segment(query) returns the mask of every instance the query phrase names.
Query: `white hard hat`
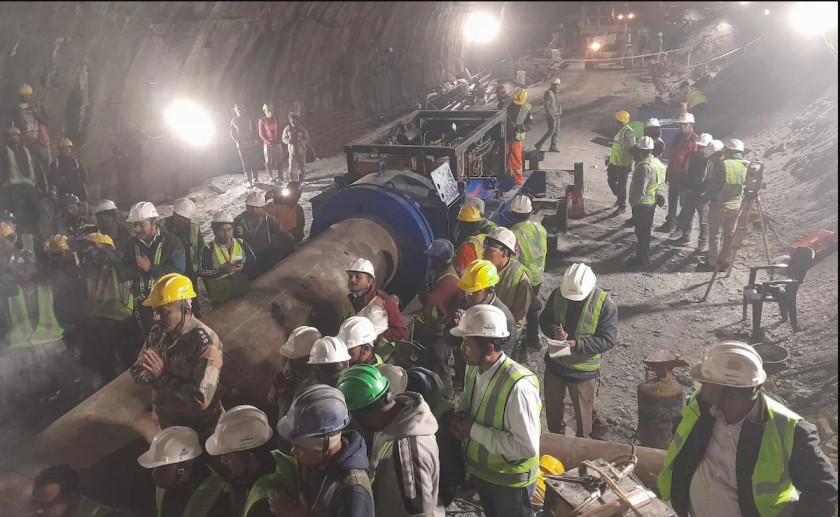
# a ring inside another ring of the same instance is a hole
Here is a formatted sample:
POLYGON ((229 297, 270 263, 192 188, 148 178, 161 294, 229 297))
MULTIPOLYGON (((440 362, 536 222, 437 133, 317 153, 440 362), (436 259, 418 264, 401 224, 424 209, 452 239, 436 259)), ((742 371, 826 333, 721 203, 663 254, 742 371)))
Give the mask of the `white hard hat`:
POLYGON ((561 82, 560 78, 554 78, 551 83, 553 85, 560 85, 561 83, 561 82))
POLYGON ((588 297, 596 285, 596 276, 592 270, 588 265, 581 263, 577 263, 570 266, 565 272, 560 287, 560 292, 563 297, 572 301, 581 301, 588 297))
POLYGON ((706 133, 702 133, 699 138, 699 139, 696 143, 697 145, 702 146, 704 147, 709 145, 713 140, 713 138, 711 134, 706 133))
POLYGON ((247 405, 241 405, 231 409, 222 415, 216 426, 215 431, 205 442, 205 448, 208 454, 215 456, 256 448, 268 442, 272 436, 273 431, 264 412, 253 406, 247 405))
POLYGON ((749 388, 758 386, 764 383, 767 377, 761 358, 751 346, 741 342, 733 341, 726 341, 715 345, 708 351, 702 361, 692 366, 691 374, 694 379, 700 382, 709 383, 738 388, 749 388))
POLYGON ((636 147, 643 150, 652 150, 654 147, 654 141, 651 137, 647 136, 642 137, 637 139, 636 147))
POLYGON ((140 465, 146 468, 151 468, 184 462, 198 457, 202 454, 202 450, 197 433, 191 428, 180 426, 174 426, 159 430, 151 441, 148 451, 139 456, 137 460, 140 465))
POLYGON ((530 214, 533 209, 531 200, 527 195, 519 194, 512 199, 511 206, 511 210, 513 213, 524 214, 530 214))
POLYGON ((266 205, 265 191, 258 190, 249 194, 246 199, 245 205, 259 208, 266 205))
POLYGON ((734 151, 743 152, 744 150, 744 145, 742 141, 737 139, 730 139, 725 142, 725 149, 734 151))
POLYGON ((486 304, 478 304, 469 308, 461 318, 457 327, 451 329, 450 332, 455 337, 476 336, 495 338, 504 338, 510 335, 507 326, 507 320, 504 312, 500 309, 492 305, 486 304))
POLYGON ((477 207, 481 215, 484 215, 485 205, 484 201, 480 198, 476 197, 470 197, 472 198, 467 198, 461 207, 468 206, 472 205, 477 207))
POLYGON ((512 231, 504 227, 495 227, 486 237, 497 241, 502 244, 513 252, 516 250, 516 238, 512 231))
POLYGON ((327 336, 316 340, 313 344, 310 353, 308 364, 330 364, 343 362, 351 359, 347 351, 347 347, 342 340, 336 337, 327 336))
POLYGON ((137 203, 130 208, 128 217, 126 221, 130 223, 141 222, 149 219, 158 218, 159 215, 153 203, 142 201, 137 203))
POLYGON ((213 223, 224 223, 233 224, 234 220, 233 216, 227 211, 222 210, 214 213, 212 220, 213 223))
POLYGON ((377 335, 384 333, 389 327, 388 315, 385 308, 378 304, 372 303, 363 308, 357 315, 366 318, 371 321, 372 324, 377 335))
POLYGON ((106 199, 101 199, 97 204, 94 209, 94 214, 97 214, 101 212, 113 210, 117 210, 117 206, 112 200, 106 199))
POLYGON ((346 272, 360 272, 369 274, 371 277, 375 277, 375 273, 373 265, 369 260, 363 258, 359 258, 354 261, 347 267, 346 272))
POLYGON ((174 206, 174 213, 190 220, 194 218, 196 209, 195 203, 190 199, 185 197, 179 199, 175 201, 174 206))
POLYGON ((709 143, 704 150, 704 156, 707 158, 711 157, 714 154, 720 152, 724 150, 724 144, 719 140, 714 140, 709 143))
POLYGON ((689 113, 683 113, 678 120, 679 123, 695 123, 695 120, 693 114, 689 113))
POLYGON ((651 118, 646 121, 645 126, 646 127, 660 127, 660 123, 659 119, 655 118, 651 118))
POLYGON ((373 344, 376 340, 378 335, 372 323, 368 318, 359 316, 352 316, 343 322, 339 329, 337 337, 344 342, 348 350, 366 344, 373 344))
POLYGON ((375 366, 382 375, 388 379, 389 383, 389 392, 392 396, 403 393, 405 393, 408 380, 407 373, 405 369, 399 366, 384 363, 375 366))
POLYGON ((301 326, 292 331, 285 343, 279 350, 280 354, 290 359, 297 359, 310 356, 311 350, 315 341, 322 337, 321 333, 314 327, 305 326, 301 326))

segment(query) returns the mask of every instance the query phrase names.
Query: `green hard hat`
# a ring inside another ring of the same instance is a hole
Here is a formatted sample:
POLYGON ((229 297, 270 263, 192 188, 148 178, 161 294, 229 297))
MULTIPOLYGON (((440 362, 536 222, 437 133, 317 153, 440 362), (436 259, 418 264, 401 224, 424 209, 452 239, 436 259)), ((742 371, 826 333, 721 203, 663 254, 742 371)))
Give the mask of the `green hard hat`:
POLYGON ((366 364, 361 364, 352 367, 339 376, 336 387, 344 396, 349 411, 356 411, 364 408, 375 402, 388 393, 389 385, 388 379, 373 366, 366 364))

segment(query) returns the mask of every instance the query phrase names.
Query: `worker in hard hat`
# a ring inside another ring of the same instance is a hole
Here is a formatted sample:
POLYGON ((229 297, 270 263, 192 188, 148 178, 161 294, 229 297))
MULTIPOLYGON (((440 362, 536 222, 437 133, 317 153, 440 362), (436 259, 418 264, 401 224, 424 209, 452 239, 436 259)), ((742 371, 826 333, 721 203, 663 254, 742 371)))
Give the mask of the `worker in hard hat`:
POLYGON ((344 395, 337 389, 317 383, 305 389, 296 396, 289 411, 277 424, 277 431, 280 436, 292 443, 292 453, 299 466, 299 493, 290 498, 270 497, 269 502, 273 514, 278 516, 299 515, 315 515, 327 517, 374 517, 374 497, 367 471, 369 464, 365 442, 359 432, 347 428, 351 421, 344 395))
POLYGON ((685 81, 680 84, 679 91, 679 95, 683 103, 685 103, 684 109, 698 117, 703 117, 708 105, 707 99, 703 92, 698 88, 689 85, 688 81, 685 81))
POLYGON ((651 137, 654 141, 654 147, 652 155, 656 158, 660 158, 664 151, 665 147, 665 143, 662 137, 661 124, 658 118, 650 118, 644 123, 643 136, 651 137))
POLYGON ((526 344, 531 349, 537 350, 541 348, 538 326, 539 312, 542 307, 539 295, 544 273, 546 257, 548 253, 547 242, 547 231, 540 222, 532 219, 533 205, 531 200, 527 195, 519 194, 511 202, 511 209, 508 217, 513 223, 510 229, 516 238, 519 255, 518 259, 525 268, 530 279, 533 290, 533 297, 526 316, 526 344))
POLYGON ((283 185, 286 185, 290 180, 298 183, 302 181, 305 173, 306 153, 310 138, 308 131, 303 127, 299 113, 291 112, 288 117, 289 119, 289 125, 284 128, 281 137, 282 142, 288 146, 289 163, 288 166, 288 175, 283 175, 283 185))
POLYGON ((80 490, 80 481, 77 472, 67 465, 49 467, 39 472, 34 478, 31 499, 32 516, 41 515, 52 517, 80 517, 84 516, 105 517, 117 517, 130 514, 118 511, 82 494, 80 490))
POLYGON ((691 376, 702 385, 690 398, 665 456, 664 468, 656 481, 662 500, 669 500, 677 515, 703 517, 730 515, 834 515, 837 505, 837 475, 820 446, 820 437, 815 427, 772 397, 765 394, 763 387, 766 377, 761 358, 751 346, 738 341, 726 341, 712 346, 700 362, 691 367, 691 376))
POLYGON ((271 439, 273 431, 264 412, 253 406, 247 405, 239 405, 224 413, 219 420, 212 435, 205 441, 205 451, 212 456, 220 456, 219 461, 225 469, 236 498, 236 515, 243 517, 272 517, 269 503, 269 497, 293 501, 297 500, 300 486, 295 459, 273 448, 271 439))
POLYGON ((542 406, 537 378, 528 370, 506 355, 502 348, 509 334, 503 312, 496 307, 482 304, 470 308, 460 320, 458 327, 451 330, 453 335, 462 339, 461 350, 467 361, 466 390, 460 400, 450 426, 451 432, 464 442, 466 468, 480 497, 483 510, 486 516, 532 516, 533 512, 530 501, 534 491, 539 470, 540 414, 542 406))
POLYGON ((75 194, 63 194, 58 201, 59 212, 54 220, 51 233, 66 235, 70 237, 76 237, 85 234, 90 230, 97 230, 92 219, 83 215, 82 202, 75 194))
POLYGON ((121 222, 116 204, 111 199, 102 199, 94 207, 93 212, 99 232, 110 237, 114 243, 117 254, 121 257, 132 237, 132 233, 128 229, 126 225, 121 222))
POLYGON ((294 238, 296 243, 300 243, 304 238, 304 231, 306 222, 304 210, 299 203, 301 196, 301 186, 299 182, 292 181, 284 188, 275 188, 267 193, 265 197, 273 199, 261 209, 276 218, 284 229, 290 233, 294 238))
POLYGON ((275 375, 268 393, 268 402, 277 405, 279 417, 283 417, 288 411, 294 397, 304 388, 316 382, 309 359, 315 341, 322 337, 321 333, 313 327, 301 326, 292 331, 283 346, 278 350, 283 359, 282 365, 275 375))
POLYGON ((246 176, 249 186, 254 187, 259 180, 259 168, 256 164, 255 158, 257 154, 256 150, 258 142, 255 136, 253 125, 251 120, 245 113, 245 107, 241 104, 235 104, 233 108, 235 114, 230 123, 229 133, 236 146, 242 164, 243 172, 246 176))
MULTIPOLYGON (((44 275, 52 287, 54 303, 54 310, 58 323, 66 330, 64 336, 69 349, 73 349, 72 344, 67 340, 68 334, 86 318, 86 308, 87 296, 85 279, 80 275, 78 247, 74 241, 74 250, 70 249, 70 241, 65 235, 55 234, 45 239, 41 255, 36 254, 43 269, 44 275)), ((82 242, 89 242, 83 238, 82 242)))
POLYGON ((616 197, 616 214, 626 212, 627 184, 632 169, 633 161, 630 151, 635 145, 637 136, 630 124, 630 114, 626 111, 622 110, 615 113, 614 117, 617 125, 617 131, 613 139, 610 155, 606 160, 608 184, 612 192, 616 197))
POLYGON ((512 101, 506 108, 507 119, 506 136, 506 173, 514 178, 517 185, 521 185, 523 181, 524 160, 522 150, 522 146, 527 134, 533 128, 532 106, 527 101, 527 90, 523 88, 517 88, 514 93, 512 101))
POLYGON ((211 226, 215 239, 204 248, 202 254, 200 274, 214 309, 234 298, 241 296, 248 290, 250 269, 257 263, 256 256, 246 241, 233 237, 233 217, 227 211, 218 211, 213 215, 211 226))
POLYGON ((47 172, 47 176, 51 191, 58 197, 68 194, 76 195, 83 204, 83 211, 87 214, 87 204, 88 192, 86 183, 87 175, 85 168, 78 158, 73 156, 74 148, 73 142, 69 138, 65 137, 58 142, 58 156, 50 164, 47 172))
MULTIPOLYGON (((15 214, 20 231, 25 233, 42 234, 39 222, 41 215, 39 211, 39 199, 48 193, 48 185, 44 167, 41 161, 23 143, 20 129, 13 126, 5 129, 5 147, 0 160, 0 208, 5 209, 15 214)), ((45 222, 50 218, 46 217, 45 222)))
MULTIPOLYGON (((127 220, 132 226, 135 234, 123 251, 122 265, 126 280, 132 281, 132 292, 136 302, 143 302, 148 298, 157 279, 171 273, 185 274, 186 261, 184 247, 180 239, 157 223, 159 215, 154 205, 150 202, 140 201, 130 208, 127 220)), ((144 331, 147 335, 153 324, 153 307, 140 303, 136 303, 136 310, 144 331)))
POLYGON ((337 337, 346 345, 350 358, 349 362, 351 367, 357 364, 369 364, 375 366, 383 363, 382 357, 375 353, 375 347, 378 336, 371 321, 365 317, 357 316, 351 316, 345 320, 341 325, 338 332, 337 337))
POLYGON ((355 315, 365 307, 372 304, 381 305, 388 313, 388 330, 383 333, 383 337, 388 340, 394 342, 405 339, 409 333, 398 306, 392 297, 375 285, 375 273, 373 265, 368 259, 360 258, 353 261, 346 269, 349 293, 346 298, 342 312, 343 320, 355 315))
POLYGON ((280 183, 281 170, 283 169, 282 156, 283 148, 281 138, 281 128, 279 120, 274 114, 272 104, 263 104, 263 115, 258 122, 258 134, 263 143, 265 162, 269 179, 280 183), (277 177, 275 178, 272 172, 272 165, 277 169, 277 177))
POLYGON ((153 308, 155 325, 151 330, 135 363, 129 371, 136 384, 152 385, 152 402, 160 429, 176 425, 186 426, 194 429, 202 438, 210 434, 223 411, 218 391, 219 375, 223 365, 222 344, 215 332, 195 317, 192 312, 192 300, 195 296, 193 285, 186 276, 172 273, 162 276, 157 280, 151 293, 143 302, 144 306, 153 308))
POLYGON ((458 221, 455 229, 458 237, 453 231, 453 243, 456 249, 455 255, 453 259, 453 266, 459 274, 463 274, 466 267, 475 260, 480 259, 483 252, 483 244, 487 233, 497 227, 493 223, 485 224, 479 207, 474 203, 462 205, 457 217, 458 221))
POLYGON ((495 93, 497 104, 497 110, 507 109, 508 105, 511 103, 512 99, 508 93, 506 86, 502 84, 498 84, 495 89, 495 93))
POLYGON ((669 236, 668 243, 682 246, 690 243, 695 211, 698 218, 699 230, 698 245, 694 253, 705 253, 708 248, 708 238, 709 226, 708 221, 709 203, 700 203, 701 197, 706 188, 708 159, 705 155, 705 149, 713 140, 712 134, 702 133, 697 140, 690 143, 680 195, 680 211, 678 216, 676 229, 669 236))
MULTIPOLYGON (((184 273, 196 286, 199 277, 199 273, 202 267, 202 256, 206 246, 196 216, 196 205, 190 198, 184 197, 176 200, 173 206, 173 214, 169 217, 163 219, 162 226, 168 231, 178 237, 184 247, 185 257, 185 269, 184 273)), ((194 304, 196 310, 195 315, 200 318, 199 306, 197 297, 194 304)))
POLYGON ((407 391, 407 383, 408 379, 406 370, 400 366, 382 363, 373 366, 389 381, 389 394, 393 397, 407 391))
POLYGON ((18 89, 19 100, 15 116, 15 125, 20 128, 23 139, 23 144, 30 149, 38 156, 41 166, 45 169, 51 161, 50 140, 48 129, 50 118, 45 105, 34 100, 34 93, 30 84, 22 83, 18 89))
POLYGON ((372 324, 377 337, 376 343, 374 349, 376 354, 382 359, 383 363, 393 363, 395 359, 396 345, 396 341, 391 341, 384 337, 385 332, 389 330, 388 313, 386 309, 382 306, 377 304, 370 304, 357 313, 358 316, 368 319, 372 324))
POLYGON ((351 358, 348 352, 346 344, 338 337, 326 336, 315 340, 311 348, 308 363, 311 366, 314 378, 320 384, 324 384, 335 387, 339 377, 343 372, 349 369, 349 362, 351 358))
POLYGON ((704 261, 699 264, 697 270, 709 272, 717 270, 726 271, 730 257, 726 256, 720 261, 721 252, 729 254, 743 196, 747 173, 747 162, 740 160, 724 160, 725 144, 718 140, 714 140, 705 148, 705 154, 708 158, 707 181, 705 190, 700 200, 701 204, 709 202, 709 248, 704 261))
POLYGON ((559 92, 562 81, 558 78, 554 78, 551 82, 550 88, 544 92, 544 106, 546 118, 547 128, 546 132, 535 145, 535 150, 540 151, 544 143, 550 139, 550 145, 549 152, 559 152, 557 145, 557 135, 560 123, 559 118, 562 113, 562 110, 559 98, 559 92))
POLYGON ((4 232, 1 238, 13 244, 11 251, 14 252, 26 249, 34 253, 36 251, 35 236, 28 233, 18 233, 17 228, 17 220, 14 214, 10 210, 0 209, 0 227, 4 232))
POLYGON ((420 367, 415 367, 406 371, 407 376, 406 391, 420 394, 429 406, 438 423, 438 430, 435 435, 439 451, 440 470, 438 498, 445 509, 454 500, 458 487, 463 484, 466 474, 461 441, 450 432, 450 423, 454 414, 454 407, 444 395, 444 384, 440 377, 433 371, 420 367))
POLYGON ((257 260, 255 267, 249 274, 252 279, 257 277, 269 270, 295 250, 295 238, 284 229, 276 218, 261 210, 266 204, 265 191, 258 190, 248 195, 245 202, 246 210, 234 218, 234 237, 243 240, 249 244, 255 255, 257 260))
POLYGON ((668 210, 665 222, 660 226, 656 228, 657 232, 671 233, 676 229, 678 209, 681 203, 681 192, 684 179, 687 161, 690 153, 691 145, 700 138, 694 131, 694 115, 690 113, 681 114, 679 119, 680 127, 680 132, 675 135, 668 146, 668 163, 666 171, 666 181, 668 185, 668 210))
MULTIPOLYGON (((475 197, 471 197, 466 199, 460 208, 456 223, 453 229, 451 241, 457 250, 464 243, 467 238, 488 233, 497 225, 493 222, 485 218, 485 203, 481 198, 475 197), (474 213, 470 210, 464 212, 464 208, 471 205, 478 209, 479 220, 476 222, 474 213)), ((463 265, 465 268, 468 262, 463 265)))
POLYGON ((438 509, 439 453, 435 436, 439 426, 428 405, 418 393, 406 392, 394 396, 389 391, 390 385, 388 379, 372 365, 359 364, 340 375, 336 388, 343 394, 355 427, 360 429, 368 444, 369 470, 377 516, 397 516, 420 515, 431 517, 443 508, 438 509))
POLYGON ((566 429, 564 400, 568 391, 574 410, 577 436, 589 438, 592 434, 595 398, 600 377, 601 356, 618 344, 618 307, 608 294, 597 286, 597 277, 588 265, 576 262, 566 269, 559 287, 552 292, 539 319, 540 328, 547 338, 566 343, 558 343, 549 347, 545 356, 546 364, 544 382, 547 424, 550 432, 564 435, 566 429), (570 354, 564 355, 563 347, 568 347, 570 354))
POLYGON ((157 517, 218 517, 234 515, 237 509, 233 491, 223 478, 207 465, 197 433, 188 427, 174 426, 158 431, 154 436, 147 451, 138 457, 137 461, 143 468, 150 469, 156 488, 155 498, 157 517))
POLYGON ((432 352, 432 363, 428 366, 439 375, 444 383, 444 397, 450 398, 454 395, 449 366, 451 351, 444 333, 446 324, 452 316, 459 296, 458 281, 459 277, 452 263, 454 252, 453 244, 445 239, 435 239, 426 251, 431 264, 417 295, 421 305, 415 313, 421 313, 422 325, 415 322, 415 332, 420 343, 432 352))
MULTIPOLYGON (((517 251, 517 242, 516 237, 512 231, 503 227, 497 227, 488 234, 484 242, 483 259, 492 263, 498 271, 499 281, 495 293, 510 311, 517 325, 517 346, 511 354, 514 359, 520 358, 519 354, 526 354, 522 346, 526 337, 525 330, 527 315, 534 298, 532 283, 527 269, 515 258, 517 251)), ((523 360, 528 358, 524 355, 523 360)))
POLYGON ((637 241, 635 254, 627 260, 626 266, 631 267, 645 266, 649 264, 649 253, 652 225, 657 202, 658 189, 665 179, 666 168, 660 161, 652 156, 654 141, 649 137, 643 137, 638 140, 634 150, 634 156, 636 164, 628 194, 628 199, 633 211, 633 217, 634 229, 637 241))

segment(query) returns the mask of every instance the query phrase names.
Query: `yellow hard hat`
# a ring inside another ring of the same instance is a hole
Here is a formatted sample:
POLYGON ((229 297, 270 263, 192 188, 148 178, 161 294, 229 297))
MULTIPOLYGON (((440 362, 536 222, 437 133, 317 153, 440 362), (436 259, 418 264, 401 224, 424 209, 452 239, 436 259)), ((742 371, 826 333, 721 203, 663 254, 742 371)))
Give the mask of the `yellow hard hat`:
POLYGON ((558 475, 562 474, 565 470, 565 468, 561 461, 554 457, 549 455, 542 455, 540 459, 540 468, 543 473, 553 475, 558 475))
POLYGON ((517 105, 524 105, 527 100, 527 91, 523 88, 517 88, 514 93, 513 99, 513 103, 517 105))
POLYGON ((45 253, 59 253, 69 251, 69 245, 67 237, 63 235, 50 235, 45 241, 43 249, 45 253))
POLYGON ((87 236, 88 240, 96 243, 102 245, 107 245, 115 249, 114 243, 111 237, 105 234, 99 233, 92 233, 87 236))
POLYGON ((616 112, 615 116, 616 120, 617 120, 622 123, 629 123, 630 119, 630 114, 626 111, 623 110, 616 112))
POLYGON ((8 134, 14 134, 21 135, 21 132, 19 128, 15 126, 11 126, 6 129, 5 133, 8 134))
POLYGON ((170 273, 159 278, 156 282, 148 298, 142 302, 144 306, 155 307, 169 304, 178 301, 190 299, 197 297, 190 279, 183 275, 175 273, 170 273))
POLYGON ((457 217, 458 220, 464 222, 481 222, 481 214, 479 208, 476 206, 471 204, 469 205, 465 205, 461 208, 457 217))
POLYGON ((69 147, 73 147, 73 143, 72 142, 69 138, 65 137, 59 141, 57 148, 69 147))
POLYGON ((263 110, 264 112, 269 111, 273 111, 273 105, 269 103, 267 103, 263 105, 263 110))
POLYGON ((1 222, 0 225, 0 238, 5 238, 15 234, 15 231, 10 224, 5 222, 1 222))
POLYGON ((497 269, 491 262, 484 260, 476 260, 469 264, 458 282, 458 288, 466 292, 474 292, 494 286, 500 281, 497 269))
POLYGON ((18 91, 19 95, 28 96, 33 94, 33 90, 31 86, 27 83, 22 83, 24 84, 21 84, 18 91))

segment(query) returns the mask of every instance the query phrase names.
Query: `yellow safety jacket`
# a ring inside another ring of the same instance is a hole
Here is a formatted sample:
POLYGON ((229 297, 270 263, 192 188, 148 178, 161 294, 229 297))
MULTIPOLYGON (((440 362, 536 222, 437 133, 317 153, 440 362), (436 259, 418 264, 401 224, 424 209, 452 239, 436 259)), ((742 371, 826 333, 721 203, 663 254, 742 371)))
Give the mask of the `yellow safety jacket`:
MULTIPOLYGON (((496 296, 510 309, 514 303, 517 289, 524 275, 526 275, 526 269, 520 262, 511 257, 509 264, 504 270, 499 272, 500 280, 496 287, 496 296)), ((517 324, 517 333, 523 332, 524 324, 517 324)))
MULTIPOLYGON (((242 271, 234 273, 226 274, 214 278, 204 277, 204 281, 209 297, 214 305, 220 304, 242 295, 247 291, 249 283, 247 275, 242 271)), ((242 246, 242 240, 234 237, 232 253, 213 240, 212 247, 213 269, 219 269, 228 264, 240 265, 246 261, 242 246)))
POLYGON ((696 88, 689 86, 688 91, 686 98, 687 107, 689 111, 696 106, 703 103, 707 102, 707 98, 702 91, 696 88))
POLYGON ((749 162, 748 160, 732 159, 722 161, 725 172, 725 184, 712 199, 712 203, 719 205, 740 203, 743 198, 743 193, 749 162))
MULTIPOLYGON (((206 517, 213 508, 220 497, 226 494, 230 503, 230 508, 235 508, 235 497, 232 489, 216 472, 211 469, 211 473, 193 493, 190 497, 183 511, 182 517, 206 517)), ((158 488, 156 490, 156 505, 158 517, 163 517, 163 506, 167 490, 158 488)))
POLYGON ((95 277, 91 276, 87 277, 88 297, 88 315, 93 318, 101 318, 121 321, 133 316, 134 304, 134 298, 130 291, 130 282, 120 282, 116 272, 111 266, 107 266, 110 270, 110 275, 105 271, 105 277, 101 273, 95 277))
POLYGON ((274 472, 261 477, 255 481, 247 495, 242 517, 248 517, 250 511, 255 504, 269 497, 274 492, 278 492, 281 496, 297 501, 299 490, 299 482, 296 459, 276 450, 270 452, 275 459, 276 465, 274 472))
MULTIPOLYGON (((798 493, 790 478, 788 467, 793 450, 795 428, 801 417, 774 400, 762 394, 763 399, 769 415, 769 420, 764 429, 758 456, 752 475, 752 490, 755 504, 761 517, 774 517, 793 514, 791 503, 798 499, 798 493)), ((657 480, 658 489, 663 500, 670 500, 674 462, 700 417, 700 408, 696 398, 699 391, 697 389, 682 412, 682 419, 668 448, 664 462, 664 468, 657 480)))
POLYGON ((621 145, 625 137, 625 133, 628 131, 633 131, 629 124, 623 126, 616 134, 614 137, 609 160, 610 164, 625 167, 631 167, 633 160, 628 149, 624 149, 621 145))
MULTIPOLYGON (((150 275, 141 275, 141 276, 138 280, 139 295, 137 300, 141 301, 145 300, 150 294, 156 280, 150 275), (145 276, 148 278, 142 278, 145 276)), ((162 258, 163 241, 158 242, 154 256, 149 258, 153 266, 159 266, 162 258)), ((134 244, 134 249, 135 257, 139 257, 142 256, 139 244, 135 237, 134 244)), ((157 227, 154 239, 160 239, 160 228, 157 227)))
POLYGON ((9 297, 7 301, 10 318, 10 326, 8 338, 9 348, 21 348, 48 344, 62 339, 63 329, 59 324, 55 315, 52 285, 44 284, 38 284, 37 288, 38 310, 38 324, 33 330, 26 304, 26 298, 21 288, 18 287, 17 295, 9 297))
MULTIPOLYGON (((576 338, 592 336, 596 330, 603 306, 608 294, 596 286, 586 299, 574 334, 576 338)), ((560 363, 569 368, 581 371, 597 371, 601 365, 601 354, 581 354, 572 352, 570 355, 557 358, 560 363)), ((566 327, 568 300, 556 291, 553 310, 555 322, 566 327)))
POLYGON ((520 252, 520 261, 527 270, 532 285, 537 286, 542 284, 547 252, 547 231, 539 222, 531 221, 527 221, 514 225, 510 228, 516 237, 519 244, 520 252))
POLYGON ((654 205, 656 202, 656 194, 659 187, 665 180, 666 172, 666 168, 664 164, 656 158, 651 155, 649 155, 639 162, 639 165, 644 164, 648 164, 652 170, 653 174, 652 180, 646 187, 642 198, 639 204, 648 205, 654 205))

